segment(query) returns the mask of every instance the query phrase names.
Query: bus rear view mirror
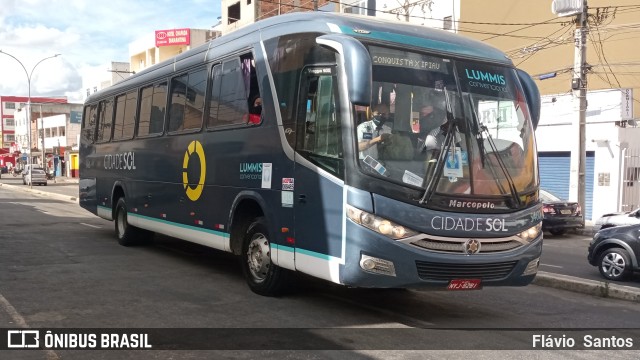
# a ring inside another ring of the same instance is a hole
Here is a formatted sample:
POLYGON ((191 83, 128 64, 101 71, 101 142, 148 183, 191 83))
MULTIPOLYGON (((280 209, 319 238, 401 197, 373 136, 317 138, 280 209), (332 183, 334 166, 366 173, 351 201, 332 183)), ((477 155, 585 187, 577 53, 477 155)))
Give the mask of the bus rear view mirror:
POLYGON ((531 116, 531 119, 534 130, 536 129, 539 122, 540 116, 541 100, 539 90, 537 86, 532 78, 529 74, 522 70, 517 69, 517 73, 519 78, 522 85, 525 97, 528 104, 531 116))
POLYGON ((344 65, 344 69, 347 80, 349 99, 354 105, 369 106, 371 102, 372 74, 371 70, 372 68, 371 59, 367 50, 364 45, 354 38, 341 34, 330 34, 319 36, 315 41, 320 45, 328 48, 338 53, 344 65))

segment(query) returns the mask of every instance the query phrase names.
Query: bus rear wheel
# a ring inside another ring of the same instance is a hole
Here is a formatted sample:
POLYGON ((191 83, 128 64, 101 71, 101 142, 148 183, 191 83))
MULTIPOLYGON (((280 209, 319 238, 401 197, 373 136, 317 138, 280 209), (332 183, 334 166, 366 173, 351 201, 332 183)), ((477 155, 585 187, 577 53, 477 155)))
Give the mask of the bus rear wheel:
POLYGON ((115 229, 119 244, 123 246, 132 246, 147 243, 152 238, 152 233, 148 231, 133 226, 128 223, 128 219, 126 202, 124 197, 122 197, 117 200, 115 215, 115 229))
POLYGON ((289 272, 285 269, 279 267, 271 261, 271 256, 269 234, 265 219, 262 217, 256 219, 248 228, 244 236, 241 257, 242 267, 245 278, 250 288, 254 293, 265 296, 276 296, 281 294, 285 289, 288 282, 289 272))

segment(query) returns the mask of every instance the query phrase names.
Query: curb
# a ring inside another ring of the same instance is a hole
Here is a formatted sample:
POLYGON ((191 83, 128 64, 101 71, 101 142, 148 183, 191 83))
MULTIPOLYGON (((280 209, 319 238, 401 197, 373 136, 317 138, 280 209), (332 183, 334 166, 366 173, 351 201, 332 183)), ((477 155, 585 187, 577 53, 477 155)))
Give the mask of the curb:
POLYGON ((39 190, 27 188, 22 187, 8 184, 0 183, 0 187, 1 186, 25 192, 30 192, 42 196, 55 198, 59 200, 67 201, 77 203, 80 201, 77 197, 55 193, 39 190))
POLYGON ((565 290, 601 297, 635 302, 640 303, 640 289, 609 282, 585 279, 566 275, 543 272, 539 271, 533 282, 534 285, 542 286, 565 290))

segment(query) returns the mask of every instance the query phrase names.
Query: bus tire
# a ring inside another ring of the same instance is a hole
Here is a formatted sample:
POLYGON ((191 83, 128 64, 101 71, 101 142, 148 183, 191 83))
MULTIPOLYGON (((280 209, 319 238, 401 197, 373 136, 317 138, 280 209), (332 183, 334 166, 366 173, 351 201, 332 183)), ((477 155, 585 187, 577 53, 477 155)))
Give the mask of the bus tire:
POLYGON ((264 217, 259 217, 248 227, 244 236, 241 255, 241 263, 244 275, 249 287, 254 293, 265 296, 278 296, 284 291, 288 283, 289 273, 286 269, 279 267, 271 262, 271 258, 269 234, 268 228, 264 217))
POLYGON ((123 246, 131 246, 144 244, 150 241, 153 233, 133 226, 128 223, 127 209, 126 202, 124 197, 120 197, 117 201, 115 215, 115 231, 118 239, 118 243, 123 246))

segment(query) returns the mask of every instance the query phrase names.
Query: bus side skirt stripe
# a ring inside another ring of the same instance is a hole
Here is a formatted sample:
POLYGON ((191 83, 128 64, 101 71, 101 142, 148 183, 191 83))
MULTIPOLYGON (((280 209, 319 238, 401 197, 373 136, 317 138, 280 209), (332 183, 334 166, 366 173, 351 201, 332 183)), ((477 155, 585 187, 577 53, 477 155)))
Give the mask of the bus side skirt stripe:
POLYGON ((163 234, 224 251, 230 252, 230 236, 228 233, 181 224, 169 221, 157 219, 133 213, 127 213, 128 221, 131 225, 163 234))

